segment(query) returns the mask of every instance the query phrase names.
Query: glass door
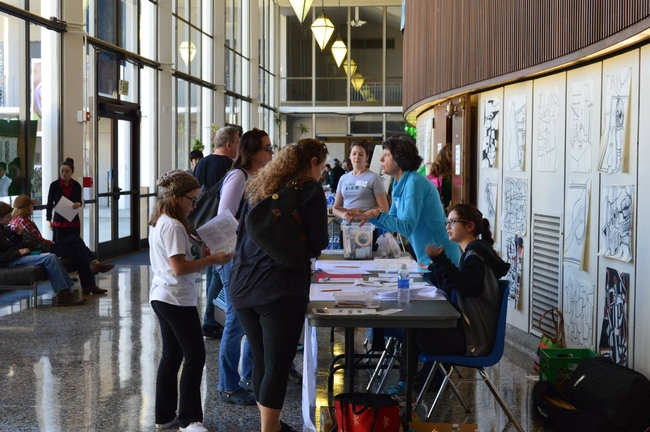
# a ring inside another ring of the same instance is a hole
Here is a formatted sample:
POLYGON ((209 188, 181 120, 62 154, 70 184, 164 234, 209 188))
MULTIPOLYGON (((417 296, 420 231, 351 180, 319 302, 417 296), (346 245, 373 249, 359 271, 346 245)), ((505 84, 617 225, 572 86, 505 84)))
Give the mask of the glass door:
POLYGON ((97 202, 98 218, 98 256, 104 258, 125 254, 139 249, 138 215, 139 191, 137 167, 133 162, 137 159, 134 154, 138 148, 139 110, 110 110, 110 104, 100 104, 100 116, 97 124, 98 140, 97 202))

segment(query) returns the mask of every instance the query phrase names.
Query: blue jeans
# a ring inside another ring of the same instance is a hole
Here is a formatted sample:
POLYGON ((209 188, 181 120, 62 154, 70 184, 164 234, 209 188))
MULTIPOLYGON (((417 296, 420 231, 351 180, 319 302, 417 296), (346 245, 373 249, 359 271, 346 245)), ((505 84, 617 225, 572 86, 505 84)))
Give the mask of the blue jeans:
POLYGON ((242 362, 242 380, 249 381, 252 379, 252 354, 247 340, 245 341, 242 353, 241 342, 245 334, 244 330, 229 300, 228 291, 229 278, 232 266, 233 264, 229 263, 218 267, 217 266, 225 292, 226 314, 226 319, 225 326, 221 340, 219 355, 219 375, 218 390, 230 392, 239 389, 240 376, 238 370, 240 356, 243 355, 242 362))
POLYGON ((26 255, 8 262, 5 265, 9 267, 14 267, 22 265, 43 265, 48 275, 48 278, 54 292, 57 293, 60 291, 71 288, 74 284, 67 271, 55 254, 48 254, 46 255, 26 255))
POLYGON ((213 302, 218 296, 223 287, 221 279, 217 270, 217 266, 209 266, 206 270, 206 305, 203 322, 203 326, 212 327, 218 327, 219 325, 214 316, 214 310, 215 306, 213 302))

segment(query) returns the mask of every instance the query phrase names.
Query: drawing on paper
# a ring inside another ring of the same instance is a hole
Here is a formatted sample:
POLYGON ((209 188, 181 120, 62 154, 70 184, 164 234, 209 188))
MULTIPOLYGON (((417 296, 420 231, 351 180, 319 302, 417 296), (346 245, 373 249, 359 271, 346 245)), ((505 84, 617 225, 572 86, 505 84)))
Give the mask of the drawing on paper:
POLYGON ((567 188, 565 208, 564 253, 564 263, 573 265, 581 269, 587 237, 587 227, 590 196, 590 186, 591 182, 588 180, 584 183, 570 183, 567 188))
POLYGON ((627 336, 627 302, 629 287, 629 274, 610 268, 606 268, 606 289, 605 298, 604 315, 599 345, 599 353, 602 355, 608 355, 616 364, 627 366, 628 355, 627 350, 628 345, 627 336))
POLYGON ((564 283, 563 302, 564 307, 563 312, 565 328, 565 340, 568 346, 566 347, 577 347, 592 348, 594 309, 594 285, 574 275, 570 276, 565 275, 564 283))
POLYGON ((560 144, 562 141, 558 135, 561 130, 559 122, 563 121, 561 105, 558 88, 555 88, 547 90, 543 90, 538 93, 536 101, 537 105, 536 115, 537 117, 537 129, 536 133, 537 143, 537 158, 539 171, 556 171, 557 157, 558 149, 563 148, 560 144))
POLYGON ((628 123, 629 96, 631 87, 632 69, 628 68, 608 75, 604 86, 603 107, 603 115, 602 124, 605 126, 601 133, 601 145, 599 157, 599 171, 607 173, 617 173, 622 172, 622 167, 626 144, 625 140, 628 123))
POLYGON ((517 309, 519 302, 519 295, 521 286, 523 262, 523 238, 515 234, 505 233, 503 239, 505 261, 510 264, 510 269, 503 279, 510 281, 510 286, 508 302, 508 306, 514 309, 517 309))
POLYGON ((600 253, 607 257, 613 258, 628 262, 632 260, 632 224, 634 193, 634 185, 629 185, 625 186, 605 186, 602 195, 600 218, 601 222, 600 230, 601 242, 601 248, 600 253))
POLYGON ((527 220, 527 201, 528 180, 520 178, 504 177, 503 212, 503 230, 520 235, 526 234, 527 220))
POLYGON ((482 146, 481 157, 482 158, 481 165, 483 167, 495 167, 497 148, 497 144, 499 133, 499 121, 498 114, 500 110, 500 98, 493 98, 485 101, 484 108, 482 146))
POLYGON ((570 103, 570 110, 568 114, 567 124, 569 129, 568 136, 570 141, 569 146, 569 167, 572 172, 592 172, 592 138, 591 133, 593 109, 593 98, 592 94, 593 80, 575 83, 571 86, 570 103))
POLYGON ((525 95, 521 96, 513 97, 508 100, 509 107, 508 120, 508 146, 506 157, 506 166, 509 171, 524 171, 526 128, 526 109, 527 99, 525 95))
POLYGON ((485 218, 489 221, 492 232, 496 233, 495 227, 498 191, 497 177, 497 173, 491 173, 487 174, 484 182, 483 195, 483 199, 480 205, 480 210, 485 218))

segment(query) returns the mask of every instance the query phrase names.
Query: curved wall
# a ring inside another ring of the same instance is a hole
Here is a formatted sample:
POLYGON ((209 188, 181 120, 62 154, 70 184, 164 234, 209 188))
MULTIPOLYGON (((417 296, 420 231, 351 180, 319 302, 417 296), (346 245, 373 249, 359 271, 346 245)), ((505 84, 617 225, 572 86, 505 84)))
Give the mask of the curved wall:
POLYGON ((413 123, 419 113, 433 103, 457 94, 506 83, 537 73, 574 62, 621 42, 650 28, 650 0, 628 1, 604 0, 520 0, 409 0, 406 4, 404 38, 404 69, 403 108, 405 116, 413 123))

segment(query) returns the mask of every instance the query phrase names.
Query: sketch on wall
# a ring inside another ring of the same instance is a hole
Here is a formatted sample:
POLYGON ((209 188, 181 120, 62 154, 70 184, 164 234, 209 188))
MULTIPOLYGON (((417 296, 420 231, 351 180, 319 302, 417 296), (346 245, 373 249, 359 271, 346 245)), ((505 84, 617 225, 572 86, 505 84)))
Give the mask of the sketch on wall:
POLYGON ((498 176, 496 172, 484 172, 485 179, 483 185, 482 199, 479 206, 479 209, 485 218, 489 221, 492 232, 495 232, 495 227, 498 192, 498 176))
POLYGON ((510 286, 508 302, 508 306, 514 309, 517 309, 519 302, 519 295, 521 286, 523 262, 523 238, 515 234, 504 233, 503 242, 504 247, 503 256, 505 257, 505 261, 510 264, 510 268, 504 279, 510 281, 510 286))
POLYGON ((599 354, 604 355, 608 355, 616 364, 627 366, 628 355, 627 350, 628 346, 627 333, 627 302, 629 287, 629 274, 610 268, 606 268, 606 288, 604 308, 604 314, 602 327, 599 344, 599 354))
POLYGON ((593 108, 594 103, 592 94, 594 84, 592 79, 587 81, 572 83, 570 97, 570 109, 568 113, 567 121, 569 145, 569 169, 573 172, 592 172, 592 142, 593 138, 591 135, 593 108))
POLYGON ((606 173, 617 173, 622 172, 622 167, 625 154, 628 122, 628 115, 632 75, 632 68, 612 73, 607 75, 604 89, 602 115, 602 123, 604 127, 601 132, 601 144, 598 170, 606 173))
POLYGON ((573 265, 583 270, 583 259, 587 237, 587 228, 588 220, 591 182, 588 180, 583 183, 575 183, 571 181, 567 188, 565 208, 564 251, 564 263, 573 265))
POLYGON ((526 130, 526 109, 527 99, 525 95, 513 97, 508 100, 509 113, 508 111, 508 141, 506 157, 506 168, 511 171, 523 171, 524 169, 526 130))
POLYGON ((563 308, 565 340, 567 347, 590 348, 593 346, 594 294, 595 286, 587 281, 582 279, 575 275, 567 276, 566 274, 564 279, 563 302, 563 308))
POLYGON ((511 233, 522 235, 526 234, 527 220, 527 202, 528 180, 523 178, 504 177, 503 210, 503 229, 511 233))
POLYGON ((607 186, 603 187, 600 215, 601 227, 600 225, 601 249, 599 253, 605 256, 628 262, 632 260, 632 224, 634 193, 634 185, 628 185, 624 186, 607 186))
POLYGON ((481 166, 484 167, 494 168, 495 166, 497 150, 497 145, 499 134, 499 119, 498 114, 500 110, 500 98, 492 98, 484 101, 483 128, 482 144, 481 153, 481 166))
POLYGON ((556 171, 558 149, 562 148, 561 143, 563 142, 559 134, 561 130, 560 122, 564 122, 559 94, 560 89, 554 88, 540 91, 537 96, 537 108, 535 112, 537 119, 536 126, 537 124, 536 136, 537 142, 536 155, 538 171, 556 171))

